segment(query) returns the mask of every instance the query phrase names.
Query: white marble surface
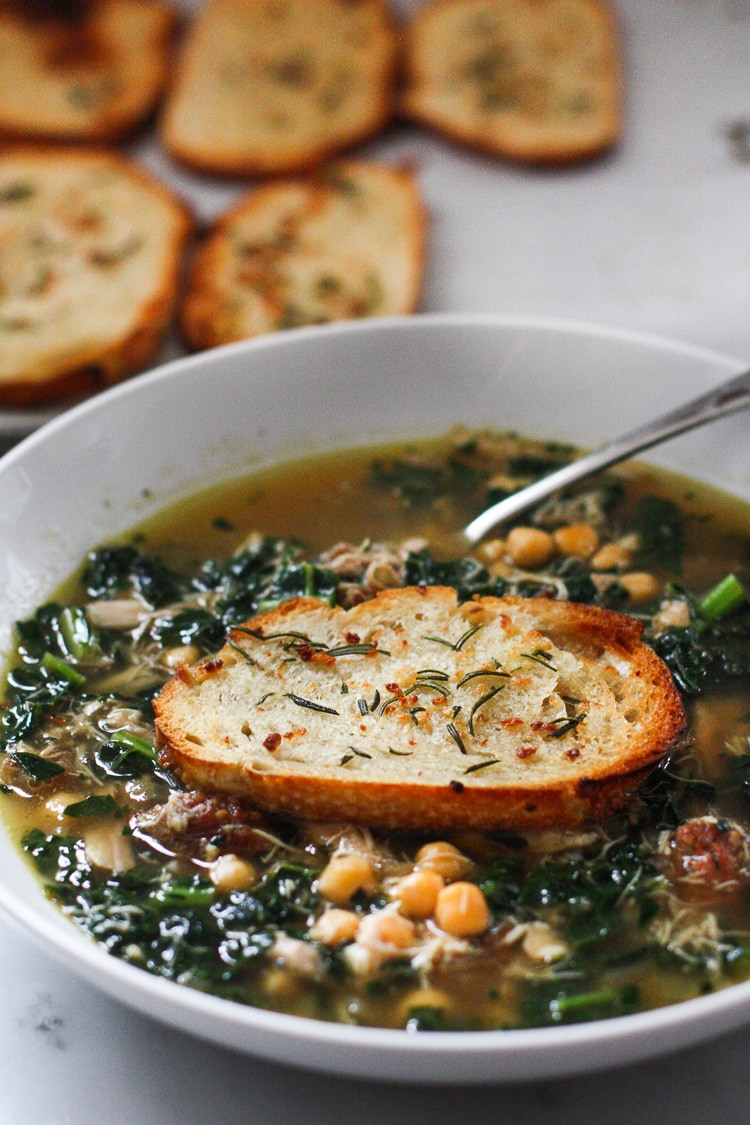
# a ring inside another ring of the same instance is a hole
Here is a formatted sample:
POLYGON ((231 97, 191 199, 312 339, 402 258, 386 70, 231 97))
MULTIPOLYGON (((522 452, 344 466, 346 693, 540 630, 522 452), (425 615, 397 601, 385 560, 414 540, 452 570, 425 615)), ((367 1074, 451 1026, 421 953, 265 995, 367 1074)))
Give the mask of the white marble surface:
MULTIPOLYGON (((367 148, 372 156, 413 162, 430 209, 431 235, 423 308, 428 311, 491 311, 567 317, 662 333, 750 359, 750 139, 743 145, 727 135, 733 123, 750 122, 750 0, 616 0, 625 48, 628 86, 625 139, 615 154, 588 167, 550 172, 516 169, 460 151, 409 128, 400 128, 367 148)), ((554 1082, 445 1091, 337 1079, 291 1070, 223 1051, 159 1026, 103 997, 35 947, 16 926, 0 916, 0 961, 3 983, 0 1011, 0 1125, 206 1125, 318 1123, 449 1125, 468 1117, 477 1125, 603 1125, 741 1125, 750 1120, 750 1028, 697 1049, 631 1068, 554 1082)), ((245 186, 227 186, 180 173, 147 138, 133 147, 134 155, 176 184, 202 219, 210 219, 245 186)))

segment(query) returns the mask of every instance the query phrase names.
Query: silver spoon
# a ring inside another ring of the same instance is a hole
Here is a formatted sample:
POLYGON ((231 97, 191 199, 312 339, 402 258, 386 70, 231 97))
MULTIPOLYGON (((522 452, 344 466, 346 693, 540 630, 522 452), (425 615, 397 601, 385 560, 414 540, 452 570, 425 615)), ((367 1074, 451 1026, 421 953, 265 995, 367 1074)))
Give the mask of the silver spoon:
POLYGON ((607 467, 679 434, 750 406, 750 369, 711 391, 574 461, 493 505, 468 524, 463 533, 470 543, 477 543, 492 529, 560 490, 607 467))

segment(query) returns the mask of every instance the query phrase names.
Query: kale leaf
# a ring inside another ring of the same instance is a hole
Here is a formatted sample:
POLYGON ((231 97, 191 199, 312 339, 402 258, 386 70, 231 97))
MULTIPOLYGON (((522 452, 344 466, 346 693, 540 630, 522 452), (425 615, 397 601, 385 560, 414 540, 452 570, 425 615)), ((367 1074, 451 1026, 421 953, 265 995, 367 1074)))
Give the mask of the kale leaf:
MULTIPOLYGON (((92 869, 82 841, 70 836, 46 835, 36 827, 25 834, 21 844, 34 862, 50 893, 74 922, 113 955, 131 961, 153 974, 227 995, 225 986, 237 980, 245 966, 271 947, 278 929, 304 936, 307 917, 321 905, 312 887, 318 869, 288 862, 279 863, 254 889, 221 895, 211 883, 199 875, 174 877, 145 861, 112 880, 92 869)), ((246 989, 231 995, 248 1003, 254 1000, 246 989)))
POLYGON ((501 583, 491 577, 488 571, 475 560, 469 557, 464 557, 454 561, 437 561, 426 547, 418 552, 408 554, 405 565, 405 581, 407 585, 433 585, 454 587, 460 601, 465 601, 476 595, 498 594, 501 583))
POLYGON ((178 601, 184 594, 185 582, 156 557, 141 552, 131 545, 117 546, 106 546, 91 552, 87 559, 83 580, 88 596, 94 598, 117 596, 127 593, 139 594, 149 606, 159 608, 178 601))
POLYGON ((590 947, 590 951, 610 935, 617 932, 629 923, 629 911, 635 903, 641 925, 654 913, 655 905, 652 895, 655 885, 656 873, 641 844, 625 840, 587 862, 577 855, 545 858, 532 867, 524 880, 519 900, 521 906, 534 911, 549 907, 561 908, 565 918, 566 935, 573 948, 590 947))
POLYGON ((7 750, 43 725, 47 718, 69 697, 79 689, 64 675, 40 662, 38 665, 26 668, 22 667, 12 669, 8 675, 5 704, 0 710, 0 750, 7 750))
POLYGON ((244 549, 221 561, 211 560, 203 566, 193 581, 194 588, 199 591, 213 591, 215 595, 213 610, 222 632, 227 628, 250 618, 260 611, 279 604, 283 600, 299 595, 314 596, 333 603, 338 579, 327 570, 312 563, 300 562, 300 547, 285 540, 264 537, 254 546, 244 549))
POLYGON ((649 643, 669 667, 680 690, 691 696, 718 684, 726 677, 750 676, 750 608, 742 611, 707 623, 695 617, 689 626, 668 629, 649 639, 649 643))

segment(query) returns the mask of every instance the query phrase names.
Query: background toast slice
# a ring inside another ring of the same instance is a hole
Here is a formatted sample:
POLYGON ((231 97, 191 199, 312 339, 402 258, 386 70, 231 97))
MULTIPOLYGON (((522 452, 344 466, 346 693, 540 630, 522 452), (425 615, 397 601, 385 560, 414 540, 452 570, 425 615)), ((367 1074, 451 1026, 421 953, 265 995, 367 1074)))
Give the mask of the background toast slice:
POLYGON ((176 18, 172 7, 157 0, 80 0, 76 3, 45 3, 18 0, 0 5, 0 133, 30 139, 108 141, 119 139, 139 125, 150 114, 163 91, 176 18))
POLYGON ((155 700, 156 722, 165 760, 190 786, 242 794, 267 811, 404 829, 509 828, 523 830, 572 827, 607 815, 627 803, 641 778, 676 740, 685 723, 681 700, 666 667, 640 639, 640 626, 632 619, 598 608, 542 599, 484 598, 458 606, 453 589, 409 587, 381 594, 351 610, 332 609, 312 599, 296 599, 236 630, 216 658, 179 671, 155 700))
POLYGON ((287 0, 282 4, 270 4, 261 0, 208 0, 188 32, 176 78, 163 114, 162 137, 167 150, 179 160, 201 170, 234 175, 281 175, 308 169, 379 132, 392 116, 396 37, 387 6, 380 0, 287 0))
POLYGON ((612 13, 603 0, 435 0, 416 11, 406 32, 406 83, 401 107, 406 116, 463 144, 494 154, 527 163, 556 164, 590 158, 612 147, 621 131, 621 70, 618 37, 612 13))
POLYGON ((154 355, 174 309, 182 251, 192 223, 185 207, 168 189, 116 154, 91 150, 22 146, 0 154, 0 404, 34 405, 98 389, 143 366, 154 355))
POLYGON ((181 313, 183 335, 191 348, 200 349, 288 327, 370 315, 398 315, 415 311, 422 281, 426 217, 414 178, 408 171, 362 161, 348 161, 328 167, 316 178, 273 182, 254 191, 221 219, 197 256, 181 313))

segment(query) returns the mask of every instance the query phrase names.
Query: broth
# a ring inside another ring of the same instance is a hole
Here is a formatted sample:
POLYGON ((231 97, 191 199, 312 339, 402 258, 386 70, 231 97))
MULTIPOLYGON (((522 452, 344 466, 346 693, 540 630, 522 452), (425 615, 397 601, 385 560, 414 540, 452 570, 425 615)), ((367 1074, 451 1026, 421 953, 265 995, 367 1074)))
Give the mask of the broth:
POLYGON ((109 952, 145 970, 237 1001, 319 1019, 418 1030, 536 1026, 612 1016, 680 1001, 750 977, 750 708, 750 610, 743 594, 750 564, 750 507, 680 477, 633 464, 619 468, 519 520, 547 533, 550 557, 531 563, 506 539, 489 541, 458 563, 455 533, 489 502, 575 455, 571 448, 507 435, 455 433, 419 445, 352 450, 273 467, 180 504, 94 553, 56 601, 19 626, 19 650, 10 668, 0 728, 0 778, 8 827, 65 913, 109 952), (583 825, 578 832, 452 834, 446 838, 263 816, 237 799, 182 791, 155 751, 150 700, 177 667, 219 649, 227 627, 300 592, 351 605, 388 584, 455 584, 461 597, 509 593, 585 600, 637 616, 684 694, 691 723, 683 742, 651 775, 631 808, 606 824, 583 825), (470 935, 437 923, 430 888, 472 883, 486 909, 485 925, 470 935), (333 877, 340 856, 349 857, 350 883, 333 877))

